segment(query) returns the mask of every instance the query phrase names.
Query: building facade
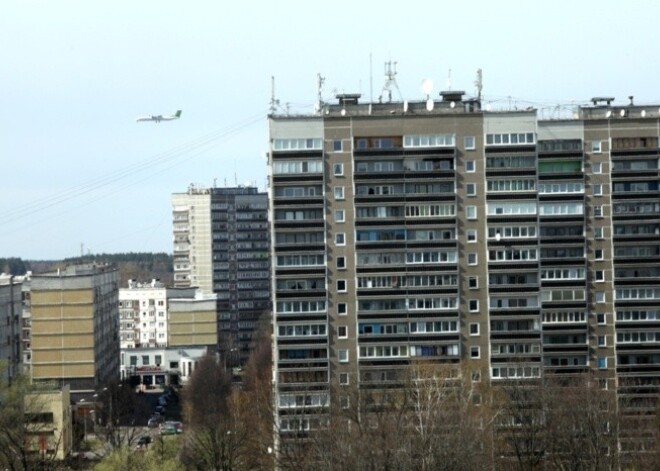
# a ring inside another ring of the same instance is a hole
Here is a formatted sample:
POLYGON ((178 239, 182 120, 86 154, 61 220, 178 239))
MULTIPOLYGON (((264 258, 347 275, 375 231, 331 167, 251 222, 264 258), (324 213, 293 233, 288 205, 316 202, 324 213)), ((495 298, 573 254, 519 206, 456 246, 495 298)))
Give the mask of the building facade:
POLYGON ((260 193, 256 187, 212 188, 197 188, 192 185, 186 193, 176 193, 172 195, 174 239, 174 287, 198 287, 206 294, 217 293, 218 347, 221 355, 225 356, 233 366, 245 363, 249 355, 253 335, 259 321, 270 311, 270 279, 268 213, 267 193, 260 193))
POLYGON ((0 380, 4 381, 8 381, 13 377, 21 373, 23 361, 22 355, 22 283, 20 279, 10 275, 1 274, 0 277, 0 360, 7 363, 1 365, 0 370, 0 380))
POLYGON ((31 319, 32 380, 38 382, 48 382, 63 387, 68 383, 72 401, 76 401, 93 393, 100 388, 119 380, 119 350, 118 273, 115 267, 100 265, 79 265, 65 268, 54 273, 32 275, 30 283, 31 319))
POLYGON ((168 347, 168 311, 171 298, 194 298, 196 289, 192 288, 168 288, 162 283, 156 280, 146 283, 129 280, 127 288, 119 288, 120 348, 125 349, 145 347, 168 347))
POLYGON ((360 103, 357 95, 339 95, 339 104, 326 104, 318 115, 270 115, 269 190, 273 270, 274 373, 280 430, 287 431, 290 413, 299 427, 301 412, 310 416, 304 427, 314 428, 314 414, 322 414, 335 387, 391 388, 401 384, 405 367, 417 358, 467 368, 473 377, 492 381, 592 372, 603 386, 627 397, 624 405, 655 410, 660 378, 660 195, 658 107, 616 106, 595 100, 593 106, 580 107, 572 119, 538 120, 536 111, 484 111, 477 100, 464 100, 461 92, 442 92, 442 100, 410 103, 360 103), (308 402, 297 399, 314 391, 308 402))

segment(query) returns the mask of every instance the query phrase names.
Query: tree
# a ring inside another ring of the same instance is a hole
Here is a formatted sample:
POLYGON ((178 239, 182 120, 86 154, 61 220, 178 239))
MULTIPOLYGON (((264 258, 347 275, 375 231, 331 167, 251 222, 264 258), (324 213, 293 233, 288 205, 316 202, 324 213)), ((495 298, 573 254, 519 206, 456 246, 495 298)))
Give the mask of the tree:
POLYGON ((235 415, 230 412, 236 400, 231 398, 231 377, 220 363, 212 355, 206 355, 199 363, 184 390, 183 399, 183 416, 188 429, 183 446, 182 455, 183 462, 191 469, 204 470, 229 470, 235 468, 236 452, 240 445, 240 439, 237 435, 238 428, 235 415))
POLYGON ((53 415, 49 410, 46 391, 30 384, 29 379, 23 376, 12 377, 10 382, 0 379, 0 469, 6 469, 14 471, 28 471, 33 469, 54 470, 60 467, 56 451, 64 438, 62 430, 58 430, 53 424, 53 415))
POLYGON ((93 468, 96 471, 184 471, 183 465, 178 459, 178 452, 181 445, 181 441, 180 437, 169 437, 166 440, 159 436, 158 443, 153 444, 146 450, 135 451, 132 447, 124 445, 115 449, 93 468))

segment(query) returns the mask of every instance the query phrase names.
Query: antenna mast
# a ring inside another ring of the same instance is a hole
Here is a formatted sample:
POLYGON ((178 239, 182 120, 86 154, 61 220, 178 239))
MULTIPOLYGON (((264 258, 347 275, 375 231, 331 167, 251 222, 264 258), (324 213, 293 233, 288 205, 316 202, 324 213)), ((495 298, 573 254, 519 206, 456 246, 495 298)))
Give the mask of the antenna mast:
POLYGON ((319 112, 322 110, 324 104, 322 94, 323 90, 323 86, 325 82, 325 77, 322 77, 320 73, 317 73, 317 108, 319 112))
POLYGON ((477 71, 477 75, 476 79, 474 83, 477 89, 477 99, 481 101, 481 96, 483 85, 482 70, 480 67, 477 71))
POLYGON ((275 98, 275 77, 271 75, 271 92, 270 109, 270 113, 273 114, 276 112, 277 108, 279 105, 279 100, 275 98))
POLYGON ((388 102, 392 103, 392 89, 395 88, 399 96, 402 100, 402 96, 395 78, 397 74, 396 68, 397 62, 389 61, 385 63, 385 74, 386 80, 381 93, 379 97, 379 102, 382 103, 383 96, 387 91, 388 98, 388 102))

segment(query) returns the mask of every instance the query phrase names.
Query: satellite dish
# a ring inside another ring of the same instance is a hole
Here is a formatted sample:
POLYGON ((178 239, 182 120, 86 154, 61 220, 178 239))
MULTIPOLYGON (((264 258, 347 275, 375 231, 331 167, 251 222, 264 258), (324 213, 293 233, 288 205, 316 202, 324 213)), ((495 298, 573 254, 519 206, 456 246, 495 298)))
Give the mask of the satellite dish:
POLYGON ((432 99, 428 99, 426 102, 426 108, 429 112, 433 110, 434 108, 434 103, 432 99))
POLYGON ((626 115, 626 111, 623 109, 621 109, 619 114, 620 114, 621 117, 625 117, 626 115))
POLYGON ((606 117, 609 118, 612 116, 612 111, 610 110, 609 109, 606 113, 606 117))
POLYGON ((452 109, 455 108, 456 104, 454 101, 451 101, 450 106, 452 109))
POLYGON ((341 111, 341 115, 344 116, 346 115, 346 109, 342 109, 341 111))
POLYGON ((432 79, 428 78, 422 81, 421 87, 421 91, 427 96, 431 94, 433 90, 434 86, 432 79))
POLYGON ((407 100, 404 100, 403 105, 403 109, 404 113, 408 111, 408 109, 409 105, 407 100))
POLYGON ((642 110, 641 113, 641 117, 644 118, 646 117, 646 110, 642 110))
POLYGON ((486 104, 486 108, 485 106, 486 111, 492 111, 492 105, 490 103, 486 104))

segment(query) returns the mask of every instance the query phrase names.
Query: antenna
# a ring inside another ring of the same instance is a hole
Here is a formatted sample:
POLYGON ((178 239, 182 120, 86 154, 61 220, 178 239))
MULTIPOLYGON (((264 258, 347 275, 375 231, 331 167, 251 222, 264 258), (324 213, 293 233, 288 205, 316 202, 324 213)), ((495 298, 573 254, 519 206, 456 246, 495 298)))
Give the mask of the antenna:
POLYGON ((482 70, 480 67, 477 71, 477 74, 476 79, 474 84, 475 84, 477 91, 477 99, 480 100, 483 86, 483 81, 482 70))
POLYGON ((271 75, 271 92, 270 109, 270 113, 273 114, 275 113, 280 102, 275 97, 275 77, 271 75))
POLYGON ((386 80, 381 93, 379 97, 379 102, 382 103, 383 94, 387 91, 388 97, 388 102, 392 103, 392 88, 396 89, 399 96, 402 100, 402 97, 397 83, 395 78, 397 74, 396 68, 397 62, 389 61, 385 63, 385 74, 386 80))
POLYGON ((369 58, 369 63, 370 83, 370 103, 374 102, 373 101, 373 67, 372 58, 372 54, 370 51, 369 58))
POLYGON ((451 79, 451 74, 452 70, 450 67, 448 70, 447 87, 448 90, 451 90, 451 84, 452 86, 451 79))
POLYGON ((323 86, 325 81, 325 77, 322 77, 320 73, 317 73, 317 102, 318 110, 320 111, 323 107, 323 100, 322 96, 323 86))

